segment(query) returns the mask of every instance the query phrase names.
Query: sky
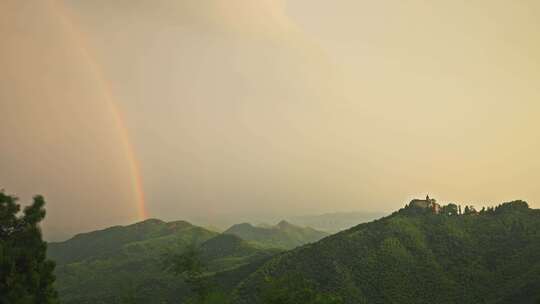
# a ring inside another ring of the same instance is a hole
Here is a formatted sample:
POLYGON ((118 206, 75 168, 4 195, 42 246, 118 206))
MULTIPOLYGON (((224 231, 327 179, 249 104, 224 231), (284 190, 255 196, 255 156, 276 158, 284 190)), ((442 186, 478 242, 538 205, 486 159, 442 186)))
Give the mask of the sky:
POLYGON ((538 209, 540 200, 540 4, 537 0, 486 1, 232 0, 38 0, 32 1, 8 0, 0 1, 0 188, 21 198, 26 205, 34 194, 43 194, 48 202, 44 232, 48 239, 62 239, 78 232, 134 222, 149 217, 170 220, 184 219, 207 224, 343 211, 391 211, 400 208, 412 198, 429 194, 440 201, 483 206, 522 198, 538 209))

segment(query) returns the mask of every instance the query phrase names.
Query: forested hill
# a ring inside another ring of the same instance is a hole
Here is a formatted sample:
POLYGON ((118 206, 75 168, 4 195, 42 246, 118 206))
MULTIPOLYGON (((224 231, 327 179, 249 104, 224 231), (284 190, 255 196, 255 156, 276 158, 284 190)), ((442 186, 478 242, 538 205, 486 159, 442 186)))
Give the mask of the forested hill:
POLYGON ((232 235, 222 235, 191 224, 185 221, 165 222, 154 218, 145 221, 126 226, 117 226, 98 231, 78 235, 64 242, 49 244, 49 257, 57 263, 55 273, 57 278, 56 285, 62 303, 84 304, 97 303, 109 304, 124 303, 181 303, 191 296, 191 292, 183 278, 165 270, 164 265, 166 255, 183 253, 190 245, 198 246, 203 262, 208 266, 204 273, 225 292, 230 293, 237 283, 247 276, 280 250, 259 247, 232 235))
POLYGON ((309 227, 301 227, 291 224, 286 221, 282 221, 274 226, 254 226, 248 223, 237 224, 232 226, 223 233, 228 234, 232 234, 246 240, 258 243, 264 246, 277 248, 290 249, 309 243, 317 241, 329 235, 328 233, 316 230, 309 227))
POLYGON ((437 214, 428 209, 407 207, 385 218, 357 226, 319 241, 276 256, 238 286, 235 303, 250 304, 261 303, 261 292, 270 281, 285 278, 291 274, 298 275, 311 282, 318 290, 341 297, 345 303, 531 303, 540 303, 540 210, 530 209, 524 201, 516 201, 478 212, 468 207, 466 213, 447 212, 455 209, 455 205, 442 207, 443 212, 437 214))
POLYGON ((101 257, 105 258, 111 255, 117 254, 127 247, 141 247, 138 249, 158 249, 171 248, 171 246, 178 246, 182 247, 187 244, 193 242, 203 242, 218 234, 200 227, 195 226, 185 221, 166 222, 156 219, 150 219, 127 226, 115 226, 101 230, 79 234, 68 240, 63 242, 54 242, 48 244, 48 256, 60 265, 69 263, 82 261, 89 258, 95 259, 101 257))
POLYGON ((166 222, 155 219, 151 219, 131 225, 110 227, 106 229, 77 235, 71 239, 64 242, 49 244, 48 256, 57 263, 55 273, 57 278, 56 285, 62 303, 88 304, 93 303, 120 303, 127 302, 142 303, 151 299, 164 300, 174 298, 186 293, 188 289, 179 279, 163 271, 160 259, 164 253, 181 251, 187 246, 193 243, 200 244, 218 235, 218 234, 184 221, 166 222))

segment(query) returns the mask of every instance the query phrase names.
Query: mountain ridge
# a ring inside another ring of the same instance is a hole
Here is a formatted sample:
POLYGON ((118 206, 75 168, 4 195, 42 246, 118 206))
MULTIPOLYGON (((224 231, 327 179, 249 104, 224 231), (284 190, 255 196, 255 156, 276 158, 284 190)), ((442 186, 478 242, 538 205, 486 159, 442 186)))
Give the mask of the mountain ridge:
POLYGON ((283 220, 273 226, 255 226, 249 223, 245 223, 235 224, 223 232, 225 234, 231 234, 236 235, 245 240, 255 242, 270 247, 275 247, 279 248, 290 249, 309 243, 317 241, 329 235, 328 233, 308 227, 300 227, 290 223, 285 220, 283 220))
POLYGON ((182 220, 167 222, 157 219, 148 219, 143 221, 124 226, 119 225, 95 231, 79 234, 64 242, 50 243, 48 256, 57 263, 55 274, 57 278, 57 288, 62 302, 70 304, 111 303, 121 303, 128 301, 139 303, 152 303, 156 301, 168 303, 186 299, 192 293, 182 278, 164 270, 164 260, 166 256, 181 253, 191 245, 197 246, 202 258, 207 265, 206 274, 211 277, 213 282, 223 290, 231 291, 241 279, 256 269, 281 250, 268 248, 243 240, 236 236, 216 233, 182 220))
POLYGON ((290 273, 297 273, 315 285, 318 290, 339 296, 346 304, 371 303, 520 303, 533 304, 540 300, 540 210, 530 209, 524 201, 513 201, 485 211, 456 215, 436 214, 427 208, 404 208, 386 217, 367 223, 361 224, 318 241, 275 256, 242 282, 235 291, 235 304, 261 303, 260 291, 268 287, 268 280, 278 279, 290 273))

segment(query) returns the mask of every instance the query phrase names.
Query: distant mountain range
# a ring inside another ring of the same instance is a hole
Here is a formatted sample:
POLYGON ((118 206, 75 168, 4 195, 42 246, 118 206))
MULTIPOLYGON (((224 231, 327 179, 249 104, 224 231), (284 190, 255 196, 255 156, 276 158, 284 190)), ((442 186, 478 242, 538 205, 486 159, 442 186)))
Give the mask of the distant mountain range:
POLYGON ((329 235, 328 233, 316 230, 312 228, 295 226, 286 221, 282 221, 274 226, 263 225, 255 226, 249 223, 245 223, 234 225, 225 231, 224 234, 230 234, 235 235, 245 240, 255 242, 263 246, 277 248, 290 249, 309 243, 317 241, 329 235))
POLYGON ((214 215, 213 217, 195 216, 191 216, 188 221, 198 226, 204 227, 210 230, 221 232, 238 223, 250 223, 255 226, 273 226, 267 223, 276 223, 281 220, 285 220, 291 224, 303 227, 310 227, 317 230, 329 233, 335 233, 352 227, 362 223, 371 221, 380 218, 389 214, 390 212, 351 211, 350 211, 346 212, 340 212, 309 215, 297 215, 293 216, 281 215, 263 215, 259 214, 245 215, 224 214, 214 215))
POLYGON ((280 249, 263 248, 232 235, 222 235, 183 221, 163 222, 154 218, 128 226, 117 226, 102 230, 77 235, 71 239, 64 242, 48 244, 48 256, 57 263, 56 273, 57 279, 56 284, 62 303, 72 304, 97 303, 177 303, 189 295, 189 289, 181 279, 163 270, 162 259, 165 253, 179 253, 190 244, 198 244, 202 257, 209 266, 209 275, 219 272, 216 283, 226 289, 232 289, 243 278, 275 254, 281 251, 280 249))
POLYGON ((101 230, 77 235, 67 241, 48 244, 48 256, 57 263, 56 273, 58 290, 63 303, 116 303, 130 301, 138 303, 167 303, 185 299, 189 294, 189 290, 182 280, 164 271, 161 258, 167 253, 181 253, 188 245, 195 244, 200 248, 201 256, 208 266, 208 274, 215 277, 216 284, 230 291, 245 277, 255 270, 274 255, 287 249, 318 240, 328 234, 309 228, 303 228, 292 225, 284 221, 273 227, 255 227, 248 224, 235 225, 222 234, 183 221, 165 222, 154 218, 127 226, 116 226, 101 230))

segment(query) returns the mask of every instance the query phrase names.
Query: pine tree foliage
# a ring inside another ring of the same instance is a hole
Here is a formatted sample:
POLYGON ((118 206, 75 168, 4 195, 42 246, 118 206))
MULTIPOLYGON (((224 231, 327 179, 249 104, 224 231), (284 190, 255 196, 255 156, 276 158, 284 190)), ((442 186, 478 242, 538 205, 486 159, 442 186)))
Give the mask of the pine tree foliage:
POLYGON ((53 285, 55 278, 53 274, 55 263, 46 259, 47 244, 43 241, 39 224, 45 217, 45 199, 41 196, 34 197, 33 203, 25 208, 21 214, 21 208, 16 197, 8 195, 0 190, 0 304, 44 304, 57 303, 57 295, 53 285))

